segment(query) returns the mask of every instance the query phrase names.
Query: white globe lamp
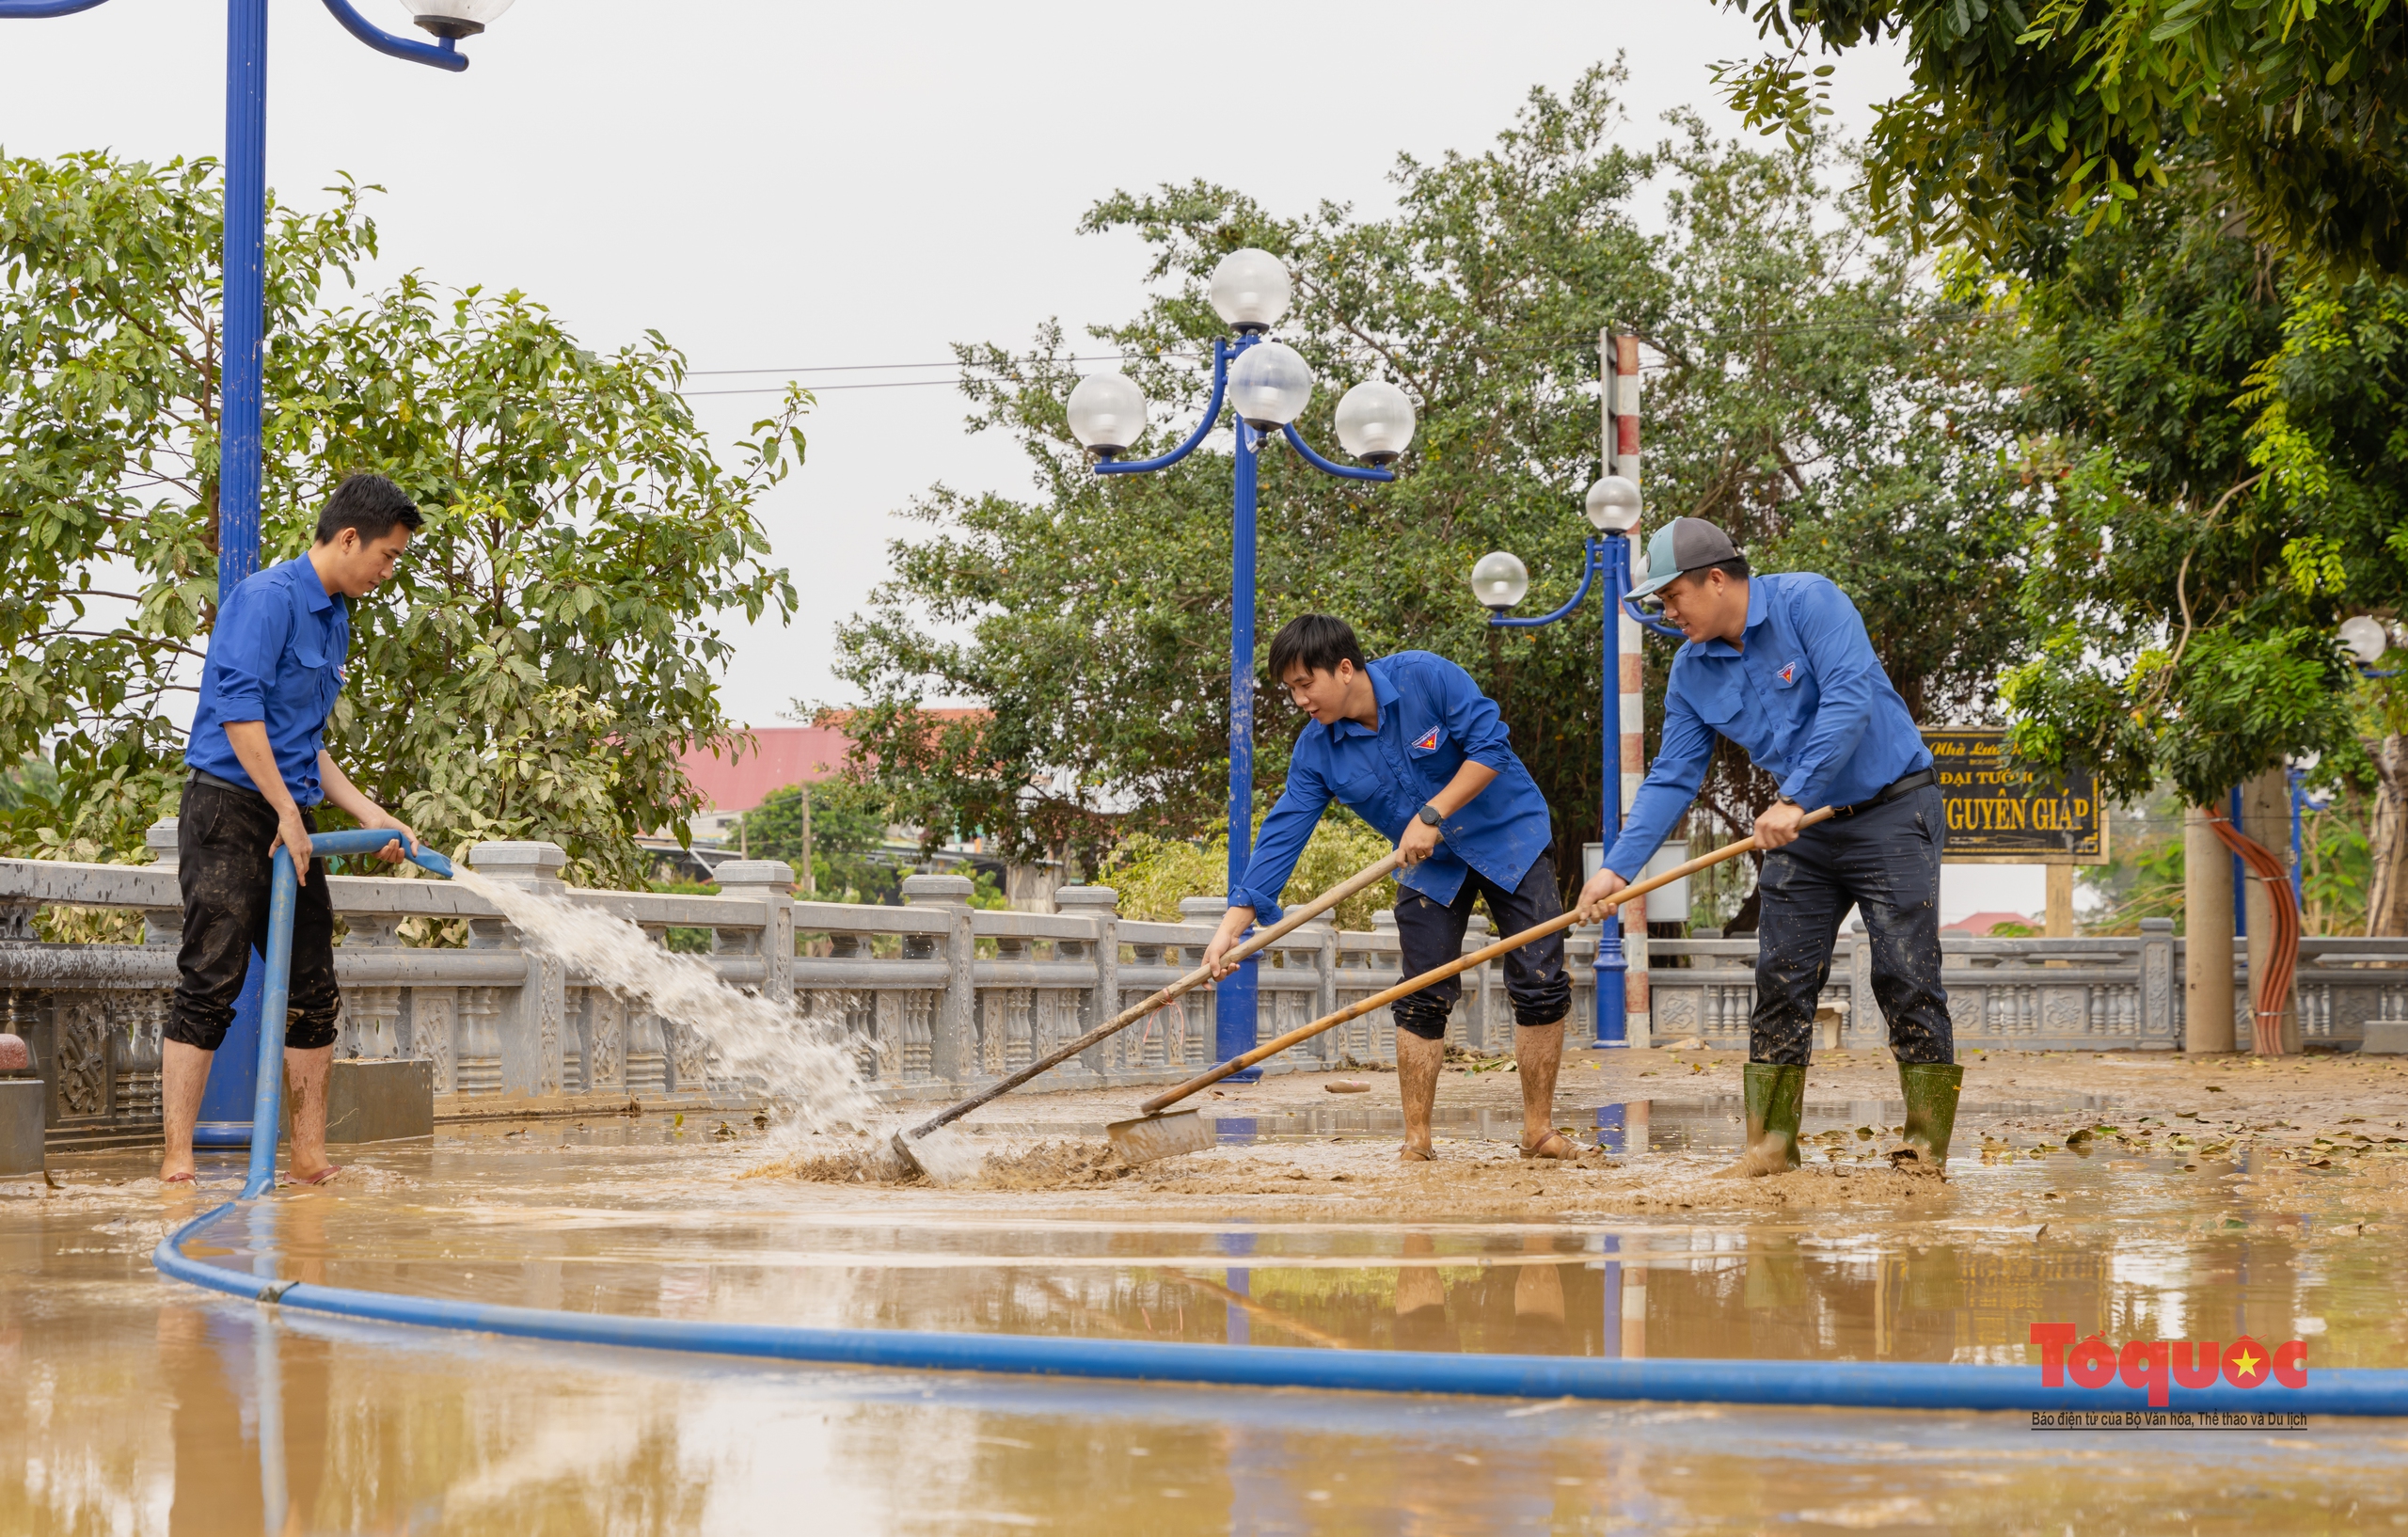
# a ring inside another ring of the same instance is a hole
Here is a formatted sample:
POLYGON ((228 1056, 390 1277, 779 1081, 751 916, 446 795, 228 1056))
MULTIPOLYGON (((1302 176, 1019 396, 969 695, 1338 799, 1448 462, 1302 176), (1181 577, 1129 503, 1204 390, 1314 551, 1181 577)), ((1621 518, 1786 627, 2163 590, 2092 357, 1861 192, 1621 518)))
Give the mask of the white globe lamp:
POLYGON ((1309 367, 1295 350, 1276 341, 1259 341, 1242 352, 1228 372, 1228 390, 1232 404, 1243 420, 1261 431, 1274 431, 1297 420, 1311 398, 1315 382, 1309 367))
POLYGON ((1629 479, 1617 475, 1608 475, 1594 483, 1586 494, 1585 510, 1588 519, 1601 531, 1625 532, 1636 526, 1641 515, 1641 494, 1639 486, 1629 479))
POLYGON ((456 40, 477 35, 510 8, 515 0, 400 0, 404 9, 410 13, 416 25, 435 36, 456 40))
POLYGON ((1271 253, 1254 248, 1244 248, 1223 258, 1213 270, 1210 282, 1210 301, 1223 321, 1241 333, 1269 330, 1288 310, 1291 300, 1291 279, 1285 264, 1271 253))
POLYGON ((1139 387, 1123 373, 1110 372, 1090 375, 1076 386, 1066 404, 1069 429, 1085 448, 1099 454, 1115 454, 1124 452, 1141 438, 1147 426, 1148 404, 1139 387))
POLYGON ((1527 594, 1529 579, 1527 568, 1520 559, 1509 552, 1496 551, 1483 556, 1474 566, 1470 579, 1477 600, 1498 614, 1505 613, 1517 605, 1527 594))
POLYGON ((1341 399, 1336 410, 1336 426, 1342 448, 1350 454, 1374 467, 1386 466, 1398 458, 1413 439, 1417 420, 1412 402, 1402 389, 1386 381, 1367 381, 1353 388, 1341 399))
POLYGON ((2389 637, 2385 627, 2380 621, 2370 616, 2359 615, 2342 622, 2337 630, 2337 639, 2362 666, 2371 666, 2383 658, 2389 646, 2389 637))

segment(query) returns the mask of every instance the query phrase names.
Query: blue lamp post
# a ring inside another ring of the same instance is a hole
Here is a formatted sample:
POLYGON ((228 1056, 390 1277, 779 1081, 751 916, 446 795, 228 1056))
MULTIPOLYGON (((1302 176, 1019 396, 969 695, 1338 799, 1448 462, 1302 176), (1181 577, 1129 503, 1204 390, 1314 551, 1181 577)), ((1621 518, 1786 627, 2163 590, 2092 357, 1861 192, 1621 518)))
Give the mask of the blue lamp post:
MULTIPOLYGON (((1585 499, 1586 515, 1599 535, 1585 542, 1583 567, 1577 587, 1561 608, 1542 616, 1516 619, 1509 614, 1529 591, 1526 563, 1507 551, 1491 552, 1476 563, 1470 579, 1476 597, 1492 610, 1491 626, 1519 628, 1540 627, 1565 620, 1579 610, 1593 585, 1603 584, 1601 833, 1604 845, 1609 850, 1621 828, 1620 721, 1621 640, 1619 619, 1624 611, 1642 627, 1678 638, 1680 632, 1644 614, 1626 597, 1631 586, 1628 533, 1641 515, 1640 486, 1623 476, 1608 474, 1592 486, 1585 499)), ((1627 1046, 1625 974, 1628 967, 1618 921, 1603 925, 1594 969, 1596 997, 1593 1044, 1600 1049, 1627 1046)))
MULTIPOLYGON (((1396 386, 1375 381, 1357 385, 1339 401, 1335 419, 1342 448, 1369 467, 1339 465, 1314 452, 1293 425, 1315 388, 1310 369, 1297 353, 1267 335, 1290 306, 1290 278, 1283 262, 1268 252, 1245 248, 1222 259, 1212 274, 1209 292, 1215 309, 1236 337, 1214 339, 1211 399, 1192 433, 1171 451, 1148 460, 1119 460, 1146 430, 1147 402, 1135 383, 1116 372, 1083 379, 1068 401, 1069 424, 1101 475, 1149 473, 1166 468, 1190 455, 1218 425, 1225 402, 1235 411, 1232 597, 1229 659, 1228 882, 1234 892, 1250 858, 1255 675, 1256 556, 1259 458, 1275 432, 1310 466, 1335 478, 1392 482, 1391 463, 1408 447, 1416 424, 1412 404, 1396 386)), ((1226 1060, 1257 1045, 1258 983, 1255 960, 1249 959, 1218 984, 1215 995, 1215 1056, 1226 1060)), ((1256 1082, 1259 1069, 1232 1075, 1230 1082, 1256 1082)))
MULTIPOLYGON (((228 0, 227 93, 220 332, 224 350, 217 494, 220 597, 259 569, 261 542, 262 333, 264 321, 265 110, 267 0, 228 0)), ((337 21, 358 40, 381 54, 457 72, 469 65, 456 45, 508 9, 515 0, 404 0, 419 26, 438 40, 431 43, 385 32, 364 18, 349 0, 323 0, 337 21)), ((195 1140, 202 1146, 243 1146, 249 1141, 262 967, 255 951, 237 1017, 214 1065, 195 1140)), ((94 8, 105 0, 0 0, 0 20, 55 18, 94 8)))

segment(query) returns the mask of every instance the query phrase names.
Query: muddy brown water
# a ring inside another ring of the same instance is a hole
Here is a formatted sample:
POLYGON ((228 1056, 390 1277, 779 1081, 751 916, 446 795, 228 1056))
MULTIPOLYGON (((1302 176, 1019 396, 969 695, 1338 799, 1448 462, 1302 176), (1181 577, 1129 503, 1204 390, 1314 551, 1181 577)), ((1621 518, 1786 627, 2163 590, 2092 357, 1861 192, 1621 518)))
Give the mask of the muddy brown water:
MULTIPOLYGON (((1896 1109, 1874 1076, 1830 1072, 1809 1106, 1820 1167, 1750 1187, 1706 1178, 1737 1129, 1718 1069, 1686 1097, 1566 1097, 1557 1120, 1623 1133, 1610 1166, 1543 1169, 1513 1157, 1506 1102, 1446 1106, 1439 1165, 1399 1168, 1390 1156, 1393 1078, 1339 1109, 1275 1082, 1211 1106, 1229 1141, 1193 1159, 1027 1188, 905 1188, 759 1177, 779 1154, 743 1120, 719 1137, 716 1119, 449 1128, 432 1142, 364 1149, 335 1188, 284 1193, 261 1221, 220 1224, 195 1252, 246 1272, 427 1295, 678 1318, 1353 1349, 1829 1360, 2025 1361, 2030 1323, 2061 1319, 2116 1337, 2307 1339, 2311 1366, 2408 1366, 2396 1279, 2408 1247, 2400 1155, 2335 1138, 2389 1130, 2361 1095, 2325 1124, 2201 1138, 2149 1092, 2026 1066, 2040 1084, 1969 1085, 1965 1128, 1946 1187, 1889 1174, 1877 1153, 1896 1109), (2099 1135, 2067 1150, 2067 1129, 2150 1120, 2147 1147, 2099 1135)), ((2037 1432, 2022 1417, 1568 1404, 1096 1385, 757 1365, 341 1323, 214 1297, 158 1278, 146 1256, 166 1228, 233 1194, 239 1161, 217 1160, 198 1194, 162 1191, 138 1153, 58 1159, 59 1189, 0 1183, 0 1531, 1451 1531, 1565 1530, 2348 1531, 2408 1527, 2408 1425, 2317 1420, 2298 1430, 2037 1432)), ((973 1137, 1006 1170, 1081 1168, 1093 1106, 1054 1096, 973 1137)))

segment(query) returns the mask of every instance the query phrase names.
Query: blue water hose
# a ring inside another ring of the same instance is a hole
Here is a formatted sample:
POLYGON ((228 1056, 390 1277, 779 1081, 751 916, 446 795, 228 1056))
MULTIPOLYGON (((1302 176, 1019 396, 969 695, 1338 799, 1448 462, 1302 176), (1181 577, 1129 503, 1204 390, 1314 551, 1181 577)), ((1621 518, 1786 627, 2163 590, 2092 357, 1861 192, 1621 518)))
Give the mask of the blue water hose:
MULTIPOLYGON (((248 1172, 242 1198, 253 1199, 273 1188, 282 1095, 282 1057, 289 1003, 289 977, 299 879, 290 851, 279 845, 273 856, 270 914, 260 1020, 257 1071, 248 1172)), ((453 866, 443 855, 417 846, 404 835, 388 831, 350 830, 311 834, 312 856, 373 855, 398 842, 415 864, 446 879, 453 875, 453 866)))
MULTIPOLYGON (((1932 1410, 2131 1412, 2147 1408, 2146 1392, 2118 1384, 2096 1389, 2044 1386, 2039 1368, 1933 1363, 1599 1358, 1235 1346, 881 1329, 830 1329, 659 1319, 473 1303, 271 1279, 206 1264, 182 1255, 182 1244, 236 1208, 228 1202, 164 1238, 152 1256, 157 1270, 179 1280, 244 1298, 354 1319, 551 1341, 863 1367, 1237 1386, 1513 1397, 1932 1410)), ((2408 1370, 2316 1369, 2303 1386, 2172 1388, 2172 1410, 2192 1413, 2273 1413, 2370 1417, 2408 1417, 2408 1370)))
MULTIPOLYGON (((2146 1392, 2115 1383, 2095 1389, 2044 1385, 2039 1368, 1932 1363, 1600 1358, 1236 1346, 878 1329, 826 1329, 659 1319, 481 1304, 271 1279, 188 1259, 182 1246, 240 1204, 226 1203, 182 1226, 159 1243, 152 1259, 161 1274, 212 1291, 340 1317, 552 1341, 864 1367, 1160 1383, 1458 1395, 1930 1410, 2131 1412, 2147 1409, 2146 1392)), ((250 1165, 241 1203, 271 1192, 281 1101, 281 1055, 297 883, 290 854, 278 848, 275 857, 250 1165)), ((2317 1369, 2304 1386, 2172 1388, 2172 1409, 2183 1412, 2408 1417, 2408 1370, 2317 1369)), ((397 840, 391 832, 348 831, 312 836, 314 854, 372 854, 397 840)), ((453 874, 449 860, 415 848, 408 857, 439 877, 453 874)))

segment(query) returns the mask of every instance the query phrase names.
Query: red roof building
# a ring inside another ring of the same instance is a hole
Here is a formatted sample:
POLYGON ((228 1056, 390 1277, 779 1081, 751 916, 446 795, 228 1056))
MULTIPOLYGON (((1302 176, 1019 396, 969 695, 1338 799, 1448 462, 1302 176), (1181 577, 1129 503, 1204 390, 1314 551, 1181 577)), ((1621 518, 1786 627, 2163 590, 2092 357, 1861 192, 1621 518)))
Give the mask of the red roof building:
MULTIPOLYGON (((689 747, 680 759, 687 775, 705 798, 705 813, 746 813, 763 804, 771 794, 788 786, 829 780, 841 774, 853 743, 839 724, 755 728, 752 746, 726 759, 705 748, 689 747)), ((946 722, 986 713, 975 708, 938 707, 920 711, 931 722, 946 722)), ((840 710, 822 718, 840 722, 847 717, 840 710)))
POLYGON ((1958 922, 1942 926, 1941 932, 1956 932, 1976 937, 1988 937, 1998 926, 2010 924, 2020 926, 2036 934, 2044 927, 2041 921, 2018 912, 2000 911, 1986 911, 1973 913, 1958 922))
POLYGON ((755 729, 753 747, 735 754, 733 762, 701 747, 689 748, 680 760, 689 778, 705 797, 706 812, 746 813, 761 805, 772 793, 786 786, 827 780, 840 773, 852 742, 839 728, 814 726, 786 726, 755 729))

